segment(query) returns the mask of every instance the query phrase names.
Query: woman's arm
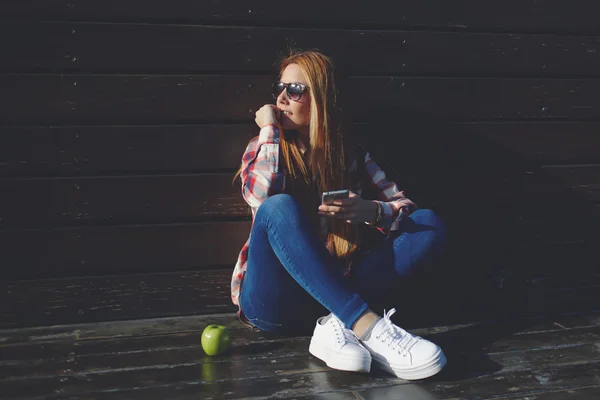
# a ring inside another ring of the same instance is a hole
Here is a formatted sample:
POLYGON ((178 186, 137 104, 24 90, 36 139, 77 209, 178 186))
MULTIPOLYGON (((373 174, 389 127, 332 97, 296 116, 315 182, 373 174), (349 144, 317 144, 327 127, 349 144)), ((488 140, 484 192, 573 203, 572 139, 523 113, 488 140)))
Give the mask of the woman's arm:
POLYGON ((272 195, 283 192, 284 186, 284 177, 282 172, 279 167, 279 160, 280 152, 279 141, 280 137, 279 130, 275 125, 266 125, 260 130, 260 134, 249 143, 242 159, 241 177, 242 183, 242 195, 246 202, 253 208, 258 208, 262 202, 272 195))
POLYGON ((381 206, 382 214, 382 218, 377 227, 382 233, 387 234, 398 229, 402 220, 412 212, 417 209, 417 205, 409 199, 405 197, 404 192, 399 190, 396 184, 392 181, 388 181, 384 172, 372 159, 368 152, 365 157, 365 163, 372 185, 378 189, 379 193, 379 200, 377 201, 381 206))

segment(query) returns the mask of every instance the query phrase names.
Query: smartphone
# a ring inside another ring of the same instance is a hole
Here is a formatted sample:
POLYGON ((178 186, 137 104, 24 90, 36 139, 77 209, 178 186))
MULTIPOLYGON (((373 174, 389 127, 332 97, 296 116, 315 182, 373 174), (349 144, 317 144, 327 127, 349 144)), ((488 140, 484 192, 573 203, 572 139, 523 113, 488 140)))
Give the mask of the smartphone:
POLYGON ((333 191, 323 192, 322 197, 322 204, 327 205, 332 205, 334 201, 334 200, 345 199, 349 198, 349 190, 336 190, 338 191, 333 191))

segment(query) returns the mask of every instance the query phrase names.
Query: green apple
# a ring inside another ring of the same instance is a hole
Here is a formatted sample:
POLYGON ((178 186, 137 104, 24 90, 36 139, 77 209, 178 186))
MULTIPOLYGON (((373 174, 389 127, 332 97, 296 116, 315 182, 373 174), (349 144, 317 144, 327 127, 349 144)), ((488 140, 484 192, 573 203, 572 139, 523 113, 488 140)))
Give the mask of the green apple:
POLYGON ((208 356, 220 355, 226 352, 231 348, 232 340, 231 334, 228 328, 221 325, 213 324, 206 327, 203 332, 201 338, 201 346, 208 356))

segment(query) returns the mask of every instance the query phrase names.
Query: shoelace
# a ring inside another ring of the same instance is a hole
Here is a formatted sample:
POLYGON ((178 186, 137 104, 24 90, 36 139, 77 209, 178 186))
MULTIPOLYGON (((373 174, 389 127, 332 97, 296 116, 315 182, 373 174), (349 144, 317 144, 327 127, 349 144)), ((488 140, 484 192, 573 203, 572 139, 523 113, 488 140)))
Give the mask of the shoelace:
POLYGON ((336 339, 338 344, 342 344, 346 342, 354 343, 356 344, 360 344, 357 337, 351 330, 346 328, 344 324, 336 316, 332 315, 331 319, 335 329, 336 335, 336 339))
POLYGON ((420 337, 412 335, 403 329, 393 324, 390 318, 396 311, 395 309, 391 309, 387 314, 384 309, 384 319, 386 327, 375 337, 385 343, 393 349, 398 351, 402 356, 406 357, 409 351, 420 339, 420 337))

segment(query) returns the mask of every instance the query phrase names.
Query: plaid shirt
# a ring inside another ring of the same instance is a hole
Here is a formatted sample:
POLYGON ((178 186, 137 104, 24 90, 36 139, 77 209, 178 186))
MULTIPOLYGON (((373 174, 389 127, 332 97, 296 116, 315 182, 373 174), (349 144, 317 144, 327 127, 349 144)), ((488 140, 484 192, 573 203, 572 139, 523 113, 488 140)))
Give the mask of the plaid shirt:
MULTIPOLYGON (((279 129, 273 125, 269 125, 262 128, 259 135, 250 142, 243 156, 241 173, 242 187, 242 195, 251 208, 253 220, 260 205, 270 196, 284 192, 285 186, 285 170, 280 164, 279 129)), ((371 158, 367 152, 364 160, 365 166, 370 179, 367 183, 377 189, 379 200, 375 200, 381 205, 382 215, 381 221, 376 228, 385 235, 398 229, 401 221, 409 214, 417 208, 416 204, 404 196, 404 192, 400 191, 395 183, 387 180, 383 171, 371 158)), ((249 238, 240 252, 233 274, 231 284, 231 295, 233 303, 239 306, 239 297, 241 285, 246 271, 249 247, 249 238)), ((361 197, 361 189, 355 191, 357 195, 361 197)), ((352 168, 357 168, 355 162, 352 168)))

